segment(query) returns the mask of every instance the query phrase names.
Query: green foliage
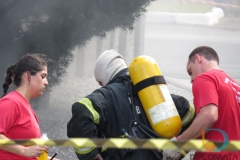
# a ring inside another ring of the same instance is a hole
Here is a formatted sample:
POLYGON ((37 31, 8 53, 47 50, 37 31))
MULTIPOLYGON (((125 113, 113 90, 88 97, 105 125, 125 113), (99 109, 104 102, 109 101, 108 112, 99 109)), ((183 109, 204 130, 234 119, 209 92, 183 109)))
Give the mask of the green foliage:
POLYGON ((116 28, 129 29, 133 29, 134 22, 144 11, 151 1, 152 0, 68 0, 70 1, 62 0, 20 0, 10 0, 8 1, 0 1, 1 5, 0 10, 0 53, 1 57, 0 66, 0 71, 2 75, 6 68, 17 61, 19 58, 27 53, 41 53, 49 55, 49 57, 56 62, 49 65, 49 77, 48 79, 52 86, 53 86, 59 83, 61 79, 60 77, 65 73, 65 69, 73 59, 71 52, 76 46, 81 46, 83 45, 94 36, 105 36, 105 33, 116 28))

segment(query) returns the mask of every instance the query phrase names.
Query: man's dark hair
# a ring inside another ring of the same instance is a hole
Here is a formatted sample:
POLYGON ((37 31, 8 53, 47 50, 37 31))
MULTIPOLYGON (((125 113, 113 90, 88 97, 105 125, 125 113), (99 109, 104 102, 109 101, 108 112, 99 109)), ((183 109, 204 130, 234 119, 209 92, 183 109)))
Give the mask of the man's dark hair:
POLYGON ((194 62, 195 60, 194 56, 197 54, 198 54, 205 57, 208 61, 214 60, 215 61, 219 64, 219 58, 217 53, 213 48, 206 46, 200 46, 196 48, 190 53, 188 61, 191 62, 195 63, 194 62))

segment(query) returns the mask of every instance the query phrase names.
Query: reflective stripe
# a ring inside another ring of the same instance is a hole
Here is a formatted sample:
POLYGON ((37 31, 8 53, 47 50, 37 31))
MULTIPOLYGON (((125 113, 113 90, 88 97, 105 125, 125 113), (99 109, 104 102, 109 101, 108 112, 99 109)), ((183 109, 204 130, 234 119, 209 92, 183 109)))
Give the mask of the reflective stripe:
MULTIPOLYGON (((94 108, 91 102, 88 98, 84 98, 80 100, 77 102, 81 103, 86 106, 91 113, 93 117, 94 121, 95 124, 99 124, 100 117, 98 113, 94 108)), ((74 147, 75 152, 79 154, 87 154, 91 152, 96 148, 94 147, 90 147, 84 148, 78 147, 74 147)))
POLYGON ((75 147, 74 148, 75 152, 79 154, 88 154, 89 153, 95 149, 95 147, 79 148, 75 147))
POLYGON ((92 105, 91 101, 87 98, 84 98, 80 100, 77 102, 84 104, 92 114, 93 118, 94 118, 94 122, 95 124, 99 124, 100 117, 98 113, 94 108, 92 105))
POLYGON ((189 103, 189 109, 186 115, 183 117, 182 122, 182 126, 185 126, 186 125, 192 120, 195 113, 195 109, 194 106, 189 103))
POLYGON ((101 152, 103 152, 107 150, 107 147, 103 146, 101 150, 101 152))

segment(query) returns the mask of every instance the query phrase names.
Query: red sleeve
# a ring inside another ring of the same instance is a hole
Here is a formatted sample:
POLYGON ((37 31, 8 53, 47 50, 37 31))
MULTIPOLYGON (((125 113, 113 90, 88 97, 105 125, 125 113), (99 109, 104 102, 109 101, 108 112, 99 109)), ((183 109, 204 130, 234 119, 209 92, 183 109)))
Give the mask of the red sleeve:
POLYGON ((193 92, 194 99, 194 103, 196 110, 196 114, 198 114, 201 108, 209 104, 216 104, 214 105, 218 106, 218 100, 217 85, 215 80, 210 76, 212 75, 202 74, 201 74, 194 79, 192 88, 193 92))
POLYGON ((11 127, 13 126, 18 114, 17 104, 12 101, 8 99, 4 100, 3 99, 0 103, 0 133, 4 134, 5 136, 6 134, 11 127))

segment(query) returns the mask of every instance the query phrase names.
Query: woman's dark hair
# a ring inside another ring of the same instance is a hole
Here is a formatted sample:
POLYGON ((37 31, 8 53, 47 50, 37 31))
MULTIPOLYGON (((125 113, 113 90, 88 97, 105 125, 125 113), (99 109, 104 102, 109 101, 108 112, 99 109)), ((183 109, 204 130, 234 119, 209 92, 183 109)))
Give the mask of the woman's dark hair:
POLYGON ((190 53, 189 58, 189 62, 193 62, 194 64, 195 57, 194 59, 194 55, 198 54, 205 57, 208 61, 213 60, 217 62, 219 65, 219 58, 217 53, 213 48, 206 46, 200 46, 196 48, 190 53))
POLYGON ((16 87, 19 87, 21 83, 22 79, 22 75, 27 71, 29 71, 31 75, 35 75, 37 72, 42 71, 44 66, 47 66, 48 60, 46 55, 42 54, 28 54, 24 56, 17 62, 17 63, 7 68, 6 72, 6 76, 5 81, 3 85, 3 95, 2 97, 6 95, 10 84, 12 83, 12 79, 16 87))

